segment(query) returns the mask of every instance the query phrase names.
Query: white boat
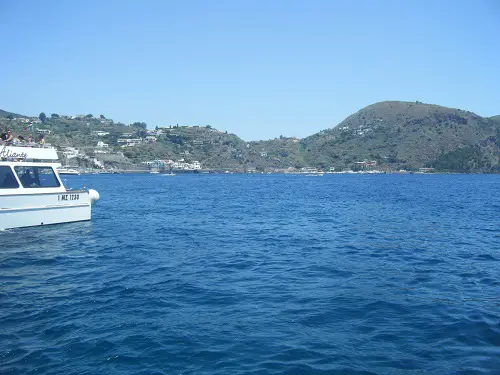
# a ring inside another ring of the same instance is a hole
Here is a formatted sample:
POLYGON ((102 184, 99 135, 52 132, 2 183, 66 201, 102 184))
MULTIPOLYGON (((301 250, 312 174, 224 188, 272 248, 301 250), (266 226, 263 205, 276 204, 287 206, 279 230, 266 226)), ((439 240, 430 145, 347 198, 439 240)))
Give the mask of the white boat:
POLYGON ((58 157, 55 148, 36 148, 5 146, 0 146, 0 230, 7 229, 91 220, 91 206, 99 200, 99 193, 93 189, 85 190, 69 190, 65 188, 57 170, 61 165, 57 161, 58 157))
POLYGON ((79 171, 75 169, 66 167, 60 167, 62 168, 57 168, 57 171, 59 175, 80 175, 79 171))

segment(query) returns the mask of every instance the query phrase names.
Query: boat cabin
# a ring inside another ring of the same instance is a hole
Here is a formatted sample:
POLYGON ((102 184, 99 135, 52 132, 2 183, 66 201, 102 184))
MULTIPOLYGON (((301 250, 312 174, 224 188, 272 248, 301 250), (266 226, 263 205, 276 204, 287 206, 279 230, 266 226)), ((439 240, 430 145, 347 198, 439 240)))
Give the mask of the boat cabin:
POLYGON ((30 194, 43 191, 46 192, 62 192, 66 191, 62 182, 56 171, 60 164, 56 162, 58 157, 55 149, 19 147, 0 146, 0 195, 13 194, 30 194))

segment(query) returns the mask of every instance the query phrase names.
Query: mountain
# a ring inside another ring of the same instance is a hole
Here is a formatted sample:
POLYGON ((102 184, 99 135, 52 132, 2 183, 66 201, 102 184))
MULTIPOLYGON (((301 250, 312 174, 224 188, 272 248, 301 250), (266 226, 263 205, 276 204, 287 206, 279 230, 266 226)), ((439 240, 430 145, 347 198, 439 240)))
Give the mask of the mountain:
POLYGON ((436 166, 440 169, 465 172, 498 170, 500 150, 500 122, 479 116, 471 112, 417 102, 386 101, 367 106, 344 120, 334 128, 315 134, 303 140, 307 162, 322 167, 334 165, 340 168, 351 167, 364 160, 374 160, 380 165, 385 165, 394 168, 414 169, 426 166, 436 166), (459 158, 458 162, 449 164, 444 161, 459 158))
POLYGON ((10 116, 15 117, 13 118, 17 118, 28 117, 26 116, 21 115, 14 113, 5 111, 0 109, 0 118, 6 118, 10 116))
MULTIPOLYGON (((72 117, 56 115, 46 119, 44 124, 35 124, 35 133, 42 129, 51 131, 47 141, 59 148, 76 147, 91 157, 100 158, 106 162, 120 159, 120 163, 140 165, 144 160, 163 159, 200 161, 205 168, 243 170, 274 170, 312 166, 324 169, 333 167, 337 170, 365 168, 368 160, 371 168, 386 170, 415 170, 422 167, 432 167, 439 171, 462 172, 500 172, 500 116, 484 118, 468 111, 417 102, 386 101, 367 106, 350 116, 333 128, 322 131, 303 139, 282 137, 271 140, 246 142, 235 135, 209 127, 191 126, 166 127, 152 140, 147 138, 146 123, 127 125, 103 118, 96 118, 91 115, 72 117), (107 143, 111 152, 124 152, 121 158, 97 153, 97 142, 107 143), (122 147, 124 138, 141 138, 144 142, 132 147, 122 147), (95 135, 96 130, 108 132, 105 136, 95 135)), ((0 127, 9 126, 18 134, 28 135, 26 123, 21 120, 14 120, 5 118, 9 112, 1 111, 0 116, 0 127)))

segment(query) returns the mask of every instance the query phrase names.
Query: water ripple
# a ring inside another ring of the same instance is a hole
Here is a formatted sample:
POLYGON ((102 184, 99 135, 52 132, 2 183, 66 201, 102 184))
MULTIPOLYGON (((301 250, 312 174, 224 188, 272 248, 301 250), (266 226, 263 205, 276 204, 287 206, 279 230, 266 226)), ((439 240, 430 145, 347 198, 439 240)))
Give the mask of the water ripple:
POLYGON ((151 175, 106 175, 68 177, 68 184, 94 186, 103 198, 95 208, 93 222, 3 231, 0 258, 0 373, 11 374, 383 374, 496 374, 500 368, 500 287, 499 176, 438 175, 434 176, 326 176, 319 178, 280 176, 209 176, 187 175, 169 179, 151 175), (129 191, 140 191, 140 196, 131 201, 129 191))

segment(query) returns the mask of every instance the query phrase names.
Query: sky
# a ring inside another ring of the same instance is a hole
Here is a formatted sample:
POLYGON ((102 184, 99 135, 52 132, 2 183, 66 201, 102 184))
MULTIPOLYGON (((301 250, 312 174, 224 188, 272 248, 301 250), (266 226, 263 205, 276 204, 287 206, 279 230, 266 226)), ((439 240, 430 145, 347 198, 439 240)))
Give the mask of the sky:
POLYGON ((149 128, 168 125, 207 125, 236 134, 246 141, 272 139, 281 135, 301 138, 335 126, 351 114, 370 104, 387 100, 419 101, 472 111, 482 116, 500 115, 500 1, 496 0, 420 0, 356 0, 350 1, 320 0, 180 0, 104 1, 0 0, 0 44, 3 52, 0 58, 0 109, 28 115, 49 114, 99 114, 127 124, 137 121, 146 122, 149 128))

